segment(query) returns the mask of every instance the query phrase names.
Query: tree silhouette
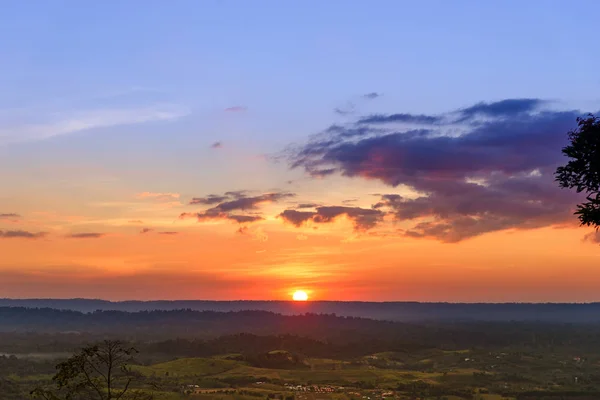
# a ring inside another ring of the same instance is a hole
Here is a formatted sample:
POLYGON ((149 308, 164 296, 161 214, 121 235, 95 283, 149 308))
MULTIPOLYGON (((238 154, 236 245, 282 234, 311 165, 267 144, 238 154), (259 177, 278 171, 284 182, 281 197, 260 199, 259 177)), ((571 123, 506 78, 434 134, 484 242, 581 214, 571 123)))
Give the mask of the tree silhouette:
POLYGON ((562 188, 576 189, 577 193, 586 192, 586 201, 578 205, 576 213, 582 225, 591 226, 600 229, 600 118, 591 114, 584 118, 577 118, 578 128, 569 132, 569 138, 570 144, 562 149, 563 154, 570 158, 569 162, 564 166, 557 168, 555 175, 556 180, 562 188))
POLYGON ((57 365, 57 372, 52 380, 55 385, 55 389, 38 388, 31 392, 33 397, 48 400, 77 400, 81 399, 92 400, 151 400, 152 395, 144 391, 132 389, 134 383, 140 376, 134 373, 128 365, 132 360, 133 356, 138 351, 132 347, 126 347, 119 341, 106 340, 100 344, 85 347, 65 361, 57 365))

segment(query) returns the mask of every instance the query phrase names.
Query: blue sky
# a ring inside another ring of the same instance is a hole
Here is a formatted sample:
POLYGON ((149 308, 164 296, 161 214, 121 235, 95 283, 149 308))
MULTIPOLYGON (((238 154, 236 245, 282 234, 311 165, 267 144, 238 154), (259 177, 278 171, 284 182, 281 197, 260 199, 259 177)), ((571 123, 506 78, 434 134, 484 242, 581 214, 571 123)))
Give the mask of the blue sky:
POLYGON ((289 118, 303 111, 315 113, 365 92, 379 91, 394 99, 394 106, 408 107, 410 111, 439 111, 485 99, 533 96, 571 101, 594 100, 600 82, 596 73, 599 62, 594 46, 596 16, 600 5, 594 1, 454 1, 387 1, 365 2, 356 1, 254 2, 230 1, 106 1, 102 2, 52 1, 37 3, 6 1, 1 18, 2 34, 2 104, 7 107, 56 104, 101 103, 101 98, 121 94, 130 102, 157 100, 180 102, 199 112, 242 103, 289 118))

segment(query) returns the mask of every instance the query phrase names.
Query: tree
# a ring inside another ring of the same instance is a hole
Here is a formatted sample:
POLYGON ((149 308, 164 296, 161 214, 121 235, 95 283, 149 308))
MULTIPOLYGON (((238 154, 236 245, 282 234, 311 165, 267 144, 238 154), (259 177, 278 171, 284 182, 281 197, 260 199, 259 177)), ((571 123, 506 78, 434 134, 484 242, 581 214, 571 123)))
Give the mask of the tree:
POLYGON ((563 154, 571 159, 565 166, 557 168, 555 175, 556 180, 562 188, 576 189, 577 193, 585 192, 587 201, 578 205, 576 213, 582 225, 591 226, 600 229, 600 118, 591 114, 584 118, 577 118, 578 128, 569 132, 569 138, 570 144, 562 149, 563 154))
POLYGON ((57 365, 57 372, 52 379, 56 389, 38 388, 31 392, 33 397, 48 400, 77 400, 81 399, 92 400, 144 400, 151 399, 152 395, 140 390, 133 389, 133 385, 140 375, 133 372, 128 365, 132 362, 133 355, 138 351, 132 347, 126 347, 119 341, 106 340, 100 344, 85 347, 65 361, 57 365))

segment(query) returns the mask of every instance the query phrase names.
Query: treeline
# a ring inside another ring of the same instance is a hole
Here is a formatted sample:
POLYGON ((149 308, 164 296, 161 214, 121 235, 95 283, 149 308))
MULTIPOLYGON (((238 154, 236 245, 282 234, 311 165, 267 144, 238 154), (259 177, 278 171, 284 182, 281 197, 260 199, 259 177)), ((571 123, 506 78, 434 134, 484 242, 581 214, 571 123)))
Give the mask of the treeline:
MULTIPOLYGON (((77 341, 78 336, 115 337, 131 341, 157 341, 175 338, 208 340, 224 336, 247 333, 257 336, 291 335, 313 339, 338 348, 351 347, 359 343, 361 348, 375 349, 422 348, 432 347, 452 349, 483 347, 509 346, 545 347, 573 345, 594 348, 600 340, 600 324, 573 324, 518 322, 489 322, 414 324, 338 316, 331 314, 308 314, 292 316, 260 311, 220 312, 187 310, 126 312, 116 311, 99 311, 88 313, 51 309, 35 309, 15 307, 0 307, 0 338, 11 333, 20 333, 15 346, 29 342, 27 333, 70 336, 68 342, 77 341)), ((43 346, 44 340, 38 341, 39 351, 43 346)))
POLYGON ((544 304, 530 303, 505 303, 489 304, 394 302, 353 302, 331 301, 312 301, 303 303, 286 301, 204 301, 194 300, 162 301, 128 301, 116 302, 88 299, 0 299, 0 307, 54 308, 90 312, 97 310, 115 310, 128 312, 188 309, 196 311, 212 311, 223 312, 253 310, 267 311, 287 315, 297 315, 306 313, 339 315, 409 322, 472 321, 533 321, 582 323, 587 322, 600 322, 600 303, 575 304, 569 303, 548 303, 544 304))

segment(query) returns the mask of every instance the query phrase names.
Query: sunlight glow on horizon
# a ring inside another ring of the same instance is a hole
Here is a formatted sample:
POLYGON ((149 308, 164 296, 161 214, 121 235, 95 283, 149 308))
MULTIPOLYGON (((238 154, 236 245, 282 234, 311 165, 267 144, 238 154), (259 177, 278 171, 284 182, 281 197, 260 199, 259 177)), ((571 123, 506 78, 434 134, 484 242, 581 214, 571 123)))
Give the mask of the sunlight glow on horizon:
POLYGON ((294 292, 292 297, 294 301, 306 301, 308 300, 308 296, 306 292, 301 290, 298 290, 294 292))

